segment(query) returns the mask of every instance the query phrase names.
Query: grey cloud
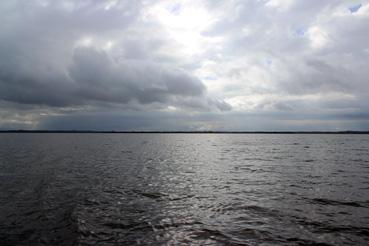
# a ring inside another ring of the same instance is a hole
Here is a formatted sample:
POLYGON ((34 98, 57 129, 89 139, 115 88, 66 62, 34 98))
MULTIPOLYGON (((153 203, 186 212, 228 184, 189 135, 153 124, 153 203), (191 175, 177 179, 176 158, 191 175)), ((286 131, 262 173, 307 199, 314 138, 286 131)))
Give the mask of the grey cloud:
POLYGON ((136 101, 139 103, 146 104, 155 102, 170 103, 174 97, 203 97, 206 91, 205 87, 200 80, 174 67, 165 66, 143 61, 131 60, 115 61, 109 57, 106 52, 97 50, 90 48, 79 48, 75 50, 71 66, 67 69, 68 74, 61 74, 51 71, 43 72, 33 68, 24 71, 17 66, 13 68, 13 72, 9 69, 3 72, 0 77, 0 95, 2 99, 14 102, 29 104, 41 104, 51 106, 65 106, 86 104, 90 101, 97 101, 117 103, 127 103, 130 101, 136 101))
MULTIPOLYGON (((239 1, 210 3, 212 10, 216 13, 220 12, 222 16, 204 35, 227 37, 223 55, 227 60, 238 59, 244 56, 247 60, 244 64, 228 62, 229 73, 225 76, 219 72, 218 76, 228 77, 232 74, 233 78, 244 82, 241 87, 241 83, 226 87, 228 95, 239 95, 241 90, 246 95, 254 95, 273 94, 275 102, 269 106, 277 111, 283 109, 289 112, 292 108, 284 103, 285 97, 294 96, 314 95, 321 104, 310 101, 306 103, 316 106, 317 110, 326 106, 323 94, 340 93, 351 96, 356 101, 350 101, 351 107, 356 110, 366 110, 364 106, 368 101, 368 65, 369 51, 368 19, 369 15, 356 15, 350 12, 349 8, 353 2, 338 1, 292 1, 291 7, 284 9, 265 6, 269 1, 239 1), (250 69, 257 67, 262 75, 256 78, 248 76, 250 69), (315 47, 310 38, 323 39, 320 47, 315 47), (308 33, 312 27, 317 27, 319 33, 308 33), (261 65, 264 60, 270 60, 270 66, 261 65), (238 75, 230 71, 239 71, 238 75), (225 11, 220 11, 221 7, 225 11)), ((302 114, 306 113, 303 107, 305 98, 292 105, 295 110, 302 114)), ((334 101, 338 105, 342 105, 342 100, 349 100, 343 97, 334 101)), ((266 107, 263 101, 255 108, 262 109, 266 107)), ((283 5, 284 1, 276 1, 283 5)))
MULTIPOLYGON (((117 1, 116 5, 108 7, 109 1, 86 0, 80 1, 1 1, 0 7, 0 107, 2 112, 0 122, 21 126, 21 121, 47 128, 66 126, 94 127, 82 124, 83 119, 93 122, 106 112, 110 127, 119 127, 113 123, 118 122, 130 129, 136 125, 144 129, 165 127, 174 129, 180 121, 183 129, 198 129, 202 128, 244 130, 274 130, 303 129, 304 121, 309 129, 323 130, 334 129, 337 125, 364 129, 369 101, 368 71, 369 46, 368 23, 369 13, 362 13, 367 7, 367 1, 361 2, 362 6, 356 13, 349 10, 357 2, 336 0, 308 1, 293 1, 289 7, 267 5, 269 1, 238 0, 226 1, 201 0, 214 23, 194 38, 204 50, 192 55, 184 54, 174 36, 170 28, 145 12, 150 6, 164 3, 160 1, 117 1), (232 108, 240 115, 230 113, 232 108)), ((176 15, 193 3, 188 1, 177 11, 176 15)), ((191 40, 183 40, 196 50, 191 40)), ((274 1, 282 4, 290 1, 274 1)))
POLYGON ((162 66, 156 64, 134 60, 115 61, 111 59, 102 51, 98 51, 84 48, 76 49, 74 56, 73 63, 70 69, 70 76, 79 86, 77 94, 79 98, 83 98, 100 101, 106 101, 126 103, 132 99, 144 104, 156 102, 169 102, 171 98, 176 96, 183 97, 189 96, 192 97, 200 97, 204 95, 205 91, 205 87, 200 80, 187 74, 183 71, 172 67, 162 66))
POLYGON ((198 79, 176 65, 175 61, 170 64, 160 60, 160 54, 156 56, 156 50, 166 42, 165 38, 155 37, 147 38, 142 34, 153 32, 147 28, 156 24, 146 25, 140 24, 140 11, 143 7, 141 1, 119 1, 112 8, 108 8, 107 2, 88 0, 86 1, 39 1, 15 1, 11 3, 0 3, 0 10, 2 16, 0 20, 4 27, 0 32, 0 100, 24 104, 41 105, 53 107, 67 107, 84 105, 97 106, 101 104, 130 104, 134 103, 147 105, 146 110, 150 110, 149 104, 161 104, 163 108, 178 103, 173 106, 182 107, 178 102, 196 100, 206 104, 209 99, 204 84, 198 79), (110 39, 116 39, 116 48, 109 52, 93 46, 80 47, 79 42, 83 42, 84 37, 91 37, 97 42, 106 42, 110 39))
POLYGON ((332 66, 320 60, 315 59, 313 60, 307 60, 302 64, 292 64, 292 62, 288 65, 289 77, 283 79, 279 81, 279 88, 286 92, 293 94, 310 94, 318 92, 331 91, 342 91, 340 92, 348 91, 350 87, 352 87, 348 80, 350 80, 349 73, 343 69, 332 66))
POLYGON ((147 131, 156 130, 164 131, 171 130, 183 130, 181 131, 202 130, 263 131, 289 131, 293 130, 310 131, 360 130, 369 130, 368 124, 369 120, 368 113, 359 113, 341 114, 331 113, 322 115, 318 113, 310 112, 303 115, 296 114, 293 112, 286 112, 278 113, 270 111, 271 112, 247 113, 235 113, 229 112, 220 114, 214 113, 207 113, 192 115, 190 116, 176 113, 170 114, 155 112, 145 114, 129 113, 113 113, 81 114, 62 116, 56 116, 48 117, 38 126, 43 129, 56 129, 63 130, 76 129, 99 130, 147 131))

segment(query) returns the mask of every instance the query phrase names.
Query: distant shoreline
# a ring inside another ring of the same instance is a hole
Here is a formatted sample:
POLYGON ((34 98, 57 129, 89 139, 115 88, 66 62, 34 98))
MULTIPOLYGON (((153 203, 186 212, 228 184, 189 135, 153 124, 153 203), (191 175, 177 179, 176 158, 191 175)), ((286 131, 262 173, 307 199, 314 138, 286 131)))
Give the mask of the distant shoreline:
POLYGON ((87 133, 110 134, 369 134, 369 131, 104 131, 82 130, 0 130, 0 133, 87 133))

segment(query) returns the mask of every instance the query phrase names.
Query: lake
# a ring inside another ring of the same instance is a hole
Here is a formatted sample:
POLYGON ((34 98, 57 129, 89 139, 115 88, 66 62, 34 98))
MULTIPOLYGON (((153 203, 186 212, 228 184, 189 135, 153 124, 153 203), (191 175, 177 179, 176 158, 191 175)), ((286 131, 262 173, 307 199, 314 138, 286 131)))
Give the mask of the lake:
POLYGON ((0 137, 0 245, 313 245, 366 245, 369 241, 369 135, 331 134, 77 134, 32 134, 2 133, 0 137))

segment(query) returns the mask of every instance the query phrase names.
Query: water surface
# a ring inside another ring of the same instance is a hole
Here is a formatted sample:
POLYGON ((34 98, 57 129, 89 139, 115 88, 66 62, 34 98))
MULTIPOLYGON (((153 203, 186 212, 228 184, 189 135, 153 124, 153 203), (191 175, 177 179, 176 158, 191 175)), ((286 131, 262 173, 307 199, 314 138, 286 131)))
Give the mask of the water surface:
POLYGON ((198 245, 313 245, 366 245, 369 239, 369 135, 320 135, 216 134, 0 134, 0 245, 198 245))

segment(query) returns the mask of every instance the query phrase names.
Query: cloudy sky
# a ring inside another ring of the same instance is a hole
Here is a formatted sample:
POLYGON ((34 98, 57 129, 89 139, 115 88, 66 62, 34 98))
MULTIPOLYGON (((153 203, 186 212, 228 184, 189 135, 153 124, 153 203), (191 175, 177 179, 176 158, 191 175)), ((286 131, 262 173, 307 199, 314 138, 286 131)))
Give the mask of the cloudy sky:
POLYGON ((309 0, 126 0, 119 1, 83 0, 1 0, 0 5, 0 129, 66 129, 101 130, 351 130, 369 130, 369 1, 309 0))

